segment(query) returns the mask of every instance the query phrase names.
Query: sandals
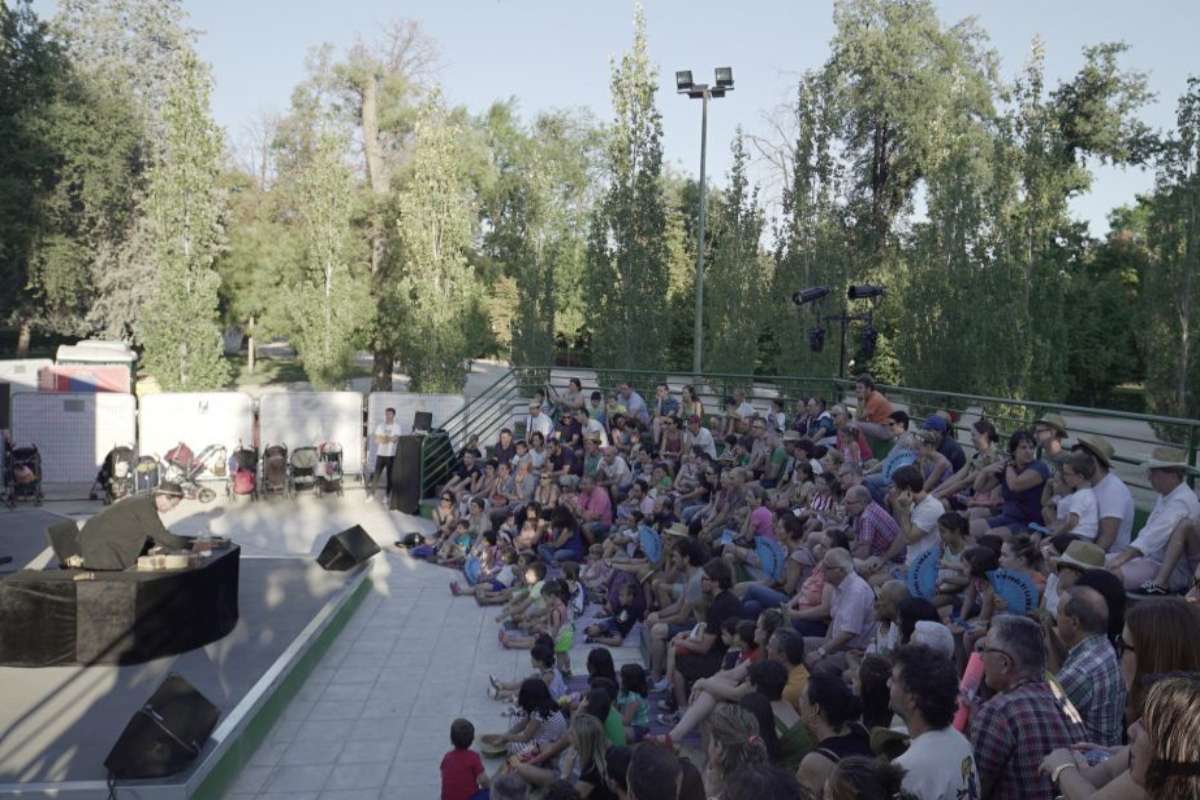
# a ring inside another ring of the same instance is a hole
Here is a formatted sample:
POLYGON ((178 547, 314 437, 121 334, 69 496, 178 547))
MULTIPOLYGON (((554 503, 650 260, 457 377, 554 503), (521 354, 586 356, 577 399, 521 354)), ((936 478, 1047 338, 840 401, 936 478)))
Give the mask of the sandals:
POLYGON ((1165 587, 1152 580, 1143 583, 1138 589, 1137 594, 1152 597, 1163 597, 1168 596, 1172 593, 1165 587))

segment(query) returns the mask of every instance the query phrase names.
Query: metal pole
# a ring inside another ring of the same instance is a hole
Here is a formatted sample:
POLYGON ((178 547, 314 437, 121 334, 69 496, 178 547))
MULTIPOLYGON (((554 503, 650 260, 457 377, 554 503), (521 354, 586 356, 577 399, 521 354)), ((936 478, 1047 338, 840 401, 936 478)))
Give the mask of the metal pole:
POLYGON ((839 369, 839 379, 845 379, 846 345, 847 330, 849 321, 848 308, 840 319, 841 327, 839 369))
POLYGON ((702 373, 703 347, 703 296, 706 202, 706 185, 705 174, 707 123, 707 110, 710 93, 705 88, 702 95, 702 126, 700 176, 700 202, 698 236, 698 253, 696 277, 696 306, 694 340, 694 373, 698 378, 702 373))

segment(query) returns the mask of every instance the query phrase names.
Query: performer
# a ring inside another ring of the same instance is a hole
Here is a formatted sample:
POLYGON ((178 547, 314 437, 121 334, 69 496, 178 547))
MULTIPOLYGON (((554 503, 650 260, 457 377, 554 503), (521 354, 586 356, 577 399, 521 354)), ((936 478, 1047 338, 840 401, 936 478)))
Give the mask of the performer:
POLYGON ((154 546, 176 549, 190 549, 192 539, 171 534, 165 527, 159 515, 173 509, 183 497, 183 491, 177 483, 165 482, 157 487, 152 495, 126 498, 115 503, 87 521, 79 534, 81 557, 72 557, 72 562, 79 558, 82 562, 67 565, 96 571, 123 570, 136 566, 138 558, 154 546))
POLYGON ((377 445, 375 465, 367 490, 366 501, 374 501, 375 485, 380 473, 386 471, 385 495, 390 493, 397 443, 401 434, 401 427, 395 420, 395 408, 386 408, 385 413, 385 421, 377 426, 374 432, 374 437, 377 445))

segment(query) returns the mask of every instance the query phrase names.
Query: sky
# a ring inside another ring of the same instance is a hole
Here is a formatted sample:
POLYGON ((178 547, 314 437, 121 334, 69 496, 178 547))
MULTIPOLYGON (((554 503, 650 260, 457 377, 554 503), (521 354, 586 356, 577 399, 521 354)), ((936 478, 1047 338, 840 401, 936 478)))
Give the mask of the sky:
MULTIPOLYGON (((341 0, 184 0, 193 25, 202 32, 197 46, 214 73, 213 114, 235 142, 260 111, 285 112, 293 86, 305 77, 304 60, 310 48, 328 41, 341 53, 359 38, 372 42, 386 21, 400 17, 420 20, 439 47, 440 81, 448 101, 482 113, 494 100, 514 97, 527 117, 548 109, 586 107, 602 120, 610 120, 609 63, 631 45, 633 0, 341 0)), ((794 96, 797 76, 824 63, 833 31, 832 0, 746 0, 740 3, 699 0, 645 0, 650 56, 659 69, 664 158, 679 170, 696 176, 700 160, 700 103, 674 93, 674 71, 691 68, 697 81, 711 78, 713 67, 732 66, 736 90, 710 105, 707 156, 708 179, 722 183, 730 164, 729 146, 739 125, 749 134, 769 135, 768 116, 794 96)), ((1200 74, 1193 33, 1200 28, 1200 4, 1194 0, 1123 2, 1111 0, 937 0, 944 23, 975 15, 988 33, 1009 78, 1025 63, 1035 34, 1045 41, 1047 87, 1073 75, 1081 64, 1083 46, 1120 39, 1132 46, 1123 64, 1146 72, 1157 99, 1141 113, 1144 120, 1157 130, 1173 127, 1176 101, 1185 89, 1188 70, 1200 74)), ((1100 168, 1091 193, 1074 201, 1073 210, 1098 236, 1107 231, 1107 213, 1151 186, 1152 176, 1144 171, 1100 168)), ((753 172, 769 196, 779 193, 765 162, 753 172)), ((52 0, 34 2, 42 14, 54 9, 52 0)))

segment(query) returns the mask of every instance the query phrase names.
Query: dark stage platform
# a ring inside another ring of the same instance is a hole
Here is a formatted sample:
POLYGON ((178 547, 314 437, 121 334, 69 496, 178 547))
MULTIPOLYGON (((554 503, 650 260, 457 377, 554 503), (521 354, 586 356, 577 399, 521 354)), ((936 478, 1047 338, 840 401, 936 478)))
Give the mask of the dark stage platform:
MULTIPOLYGON (((277 558, 242 558, 240 568, 240 618, 231 634, 200 649, 132 666, 53 667, 34 669, 0 667, 0 796, 106 798, 104 760, 129 718, 150 696, 169 672, 179 673, 221 710, 221 720, 200 761, 193 768, 170 781, 119 790, 118 797, 181 798, 190 795, 236 736, 263 707, 342 608, 347 606, 366 576, 362 570, 341 573, 325 572, 310 558, 283 557, 277 558)), ((43 530, 47 521, 22 515, 20 536, 7 524, 0 540, 20 547, 24 561, 36 548, 26 537, 34 530, 43 530)), ((13 515, 0 524, 18 522, 13 515)))

